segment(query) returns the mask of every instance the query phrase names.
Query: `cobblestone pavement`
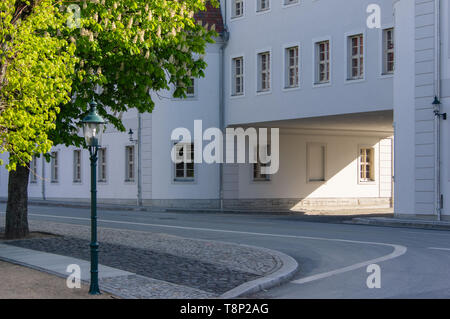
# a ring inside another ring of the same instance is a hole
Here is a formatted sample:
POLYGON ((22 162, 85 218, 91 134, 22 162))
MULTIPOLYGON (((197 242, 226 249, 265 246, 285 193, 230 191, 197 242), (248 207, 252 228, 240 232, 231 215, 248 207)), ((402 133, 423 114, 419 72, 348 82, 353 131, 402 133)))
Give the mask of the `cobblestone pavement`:
POLYGON ((99 284, 102 289, 108 288, 108 291, 117 292, 122 298, 139 299, 155 298, 162 299, 197 299, 214 298, 218 296, 216 294, 189 287, 174 284, 150 278, 137 275, 131 275, 129 276, 124 276, 107 278, 99 280, 99 284))
MULTIPOLYGON (((104 265, 132 272, 137 275, 103 279, 102 285, 115 289, 124 297, 137 298, 206 298, 217 296, 244 283, 276 271, 282 265, 279 260, 265 251, 259 250, 244 246, 219 242, 188 239, 165 234, 102 228, 98 228, 100 247, 99 262, 104 265)), ((8 241, 7 244, 63 255, 89 260, 89 249, 90 227, 48 222, 30 221, 30 230, 56 234, 64 237, 39 238, 16 241, 8 241)), ((0 220, 0 231, 4 222, 0 220)))
MULTIPOLYGON (((187 286, 213 293, 221 294, 241 284, 258 278, 257 275, 230 269, 225 266, 203 262, 195 259, 182 257, 170 254, 151 251, 151 250, 103 242, 100 246, 99 251, 99 263, 103 265, 123 270, 150 278, 187 286)), ((90 257, 89 241, 84 239, 80 239, 73 237, 56 237, 50 238, 11 241, 7 244, 26 248, 61 255, 73 257, 88 261, 90 257)))

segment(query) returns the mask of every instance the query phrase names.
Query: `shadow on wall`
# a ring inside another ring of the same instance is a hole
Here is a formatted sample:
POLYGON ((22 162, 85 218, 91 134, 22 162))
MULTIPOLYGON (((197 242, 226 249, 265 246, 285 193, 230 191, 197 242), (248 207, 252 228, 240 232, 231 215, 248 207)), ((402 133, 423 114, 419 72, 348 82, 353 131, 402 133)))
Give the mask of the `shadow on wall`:
POLYGON ((280 165, 279 172, 267 179, 255 179, 253 164, 240 164, 225 165, 224 188, 224 207, 231 210, 290 211, 300 212, 307 211, 326 211, 353 210, 388 209, 393 207, 392 162, 393 139, 391 133, 361 136, 356 133, 351 136, 312 135, 302 134, 280 134, 280 165))

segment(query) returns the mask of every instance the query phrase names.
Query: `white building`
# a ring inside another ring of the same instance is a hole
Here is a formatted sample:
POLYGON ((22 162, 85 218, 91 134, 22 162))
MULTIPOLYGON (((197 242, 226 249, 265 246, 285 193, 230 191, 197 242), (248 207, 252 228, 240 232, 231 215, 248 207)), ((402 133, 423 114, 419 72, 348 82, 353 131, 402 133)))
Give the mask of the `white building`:
MULTIPOLYGON (((134 111, 123 115, 125 127, 134 131, 135 142, 130 142, 128 134, 109 129, 104 136, 103 150, 99 162, 98 202, 129 204, 140 202, 143 206, 272 210, 301 209, 383 208, 392 207, 394 200, 396 213, 403 216, 425 215, 436 218, 436 169, 433 102, 435 95, 439 96, 444 111, 449 102, 450 80, 443 80, 439 94, 435 93, 435 37, 435 0, 348 0, 344 1, 326 0, 222 0, 221 13, 213 9, 199 18, 222 31, 224 24, 229 33, 223 32, 216 44, 208 45, 206 77, 195 81, 191 96, 186 100, 172 99, 169 91, 155 94, 156 107, 152 114, 143 114, 140 118, 134 111), (194 120, 202 120, 204 129, 211 127, 280 128, 280 165, 277 174, 266 176, 259 174, 260 164, 173 164, 170 155, 175 142, 170 139, 173 129, 184 126, 193 132, 194 120), (381 28, 367 28, 367 7, 374 3, 381 8, 381 28), (394 120, 396 129, 395 192, 393 185, 394 120)), ((87 151, 55 146, 52 151, 57 156, 50 164, 38 159, 32 166, 39 176, 30 178, 29 198, 65 201, 89 201, 89 159, 87 151)), ((449 79, 449 0, 441 0, 441 36, 442 50, 439 77, 449 79)), ((449 193, 450 167, 441 164, 441 194, 449 193)), ((441 161, 448 163, 446 126, 444 122, 441 132, 441 161)), ((2 169, 0 177, 0 195, 7 197, 7 172, 2 169)), ((444 200, 442 216, 450 214, 444 200)))
POLYGON ((449 0, 427 0, 417 1, 402 0, 395 1, 397 50, 397 59, 394 83, 394 111, 396 152, 395 153, 395 211, 398 216, 415 217, 430 219, 450 220, 450 209, 448 202, 450 195, 450 151, 449 126, 443 115, 435 116, 433 103, 436 97, 441 104, 439 114, 449 113, 450 99, 450 27, 449 23, 450 5, 449 0))

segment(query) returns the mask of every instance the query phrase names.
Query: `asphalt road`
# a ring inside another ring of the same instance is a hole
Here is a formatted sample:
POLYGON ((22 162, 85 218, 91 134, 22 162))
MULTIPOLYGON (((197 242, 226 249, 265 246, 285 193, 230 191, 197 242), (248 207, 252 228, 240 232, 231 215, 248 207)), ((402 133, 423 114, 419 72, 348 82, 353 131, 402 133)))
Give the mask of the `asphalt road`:
MULTIPOLYGON (((99 226, 104 227, 164 233, 187 237, 231 242, 269 248, 283 252, 296 259, 301 268, 291 282, 250 297, 263 298, 450 298, 450 232, 399 228, 380 227, 306 221, 304 217, 261 214, 170 213, 123 211, 109 211, 99 210, 99 226), (376 264, 380 266, 381 274, 381 287, 369 289, 366 282, 371 273, 366 272, 369 264, 376 264)), ((90 225, 89 209, 29 206, 29 220, 44 220, 64 223, 90 225)), ((0 207, 0 212, 6 211, 3 203, 0 207)), ((5 213, 0 213, 2 219, 5 213)))

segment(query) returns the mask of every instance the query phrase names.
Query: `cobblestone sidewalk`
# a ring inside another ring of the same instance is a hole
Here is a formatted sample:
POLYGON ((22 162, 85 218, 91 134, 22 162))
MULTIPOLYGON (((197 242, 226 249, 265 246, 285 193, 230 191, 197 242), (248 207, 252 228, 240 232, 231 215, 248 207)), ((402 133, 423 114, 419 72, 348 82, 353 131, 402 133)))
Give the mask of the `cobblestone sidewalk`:
MULTIPOLYGON (((103 228, 99 228, 100 255, 99 260, 100 264, 134 273, 135 275, 103 279, 101 284, 111 292, 117 291, 120 296, 128 298, 214 298, 244 283, 267 275, 279 269, 282 264, 280 260, 266 251, 238 245, 219 242, 188 239, 165 234, 103 228)), ((89 249, 90 227, 84 226, 46 222, 30 221, 30 230, 56 234, 59 237, 39 238, 4 242, 4 244, 12 245, 35 250, 89 260, 89 249)), ((0 221, 0 231, 4 221, 0 221)))

